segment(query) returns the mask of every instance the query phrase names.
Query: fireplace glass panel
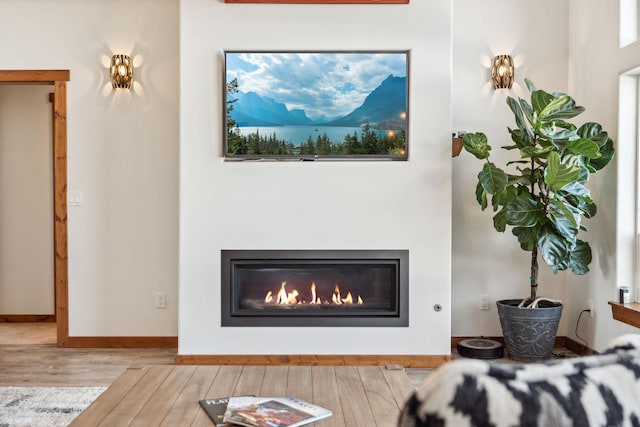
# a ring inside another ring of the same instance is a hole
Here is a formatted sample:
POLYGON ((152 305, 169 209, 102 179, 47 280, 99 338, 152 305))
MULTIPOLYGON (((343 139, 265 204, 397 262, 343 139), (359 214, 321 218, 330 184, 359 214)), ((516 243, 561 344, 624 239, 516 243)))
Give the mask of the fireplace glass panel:
POLYGON ((390 259, 388 251, 265 251, 223 251, 222 326, 378 326, 382 324, 392 326, 407 326, 407 306, 406 265, 408 257, 406 251, 393 251, 401 254, 390 259))

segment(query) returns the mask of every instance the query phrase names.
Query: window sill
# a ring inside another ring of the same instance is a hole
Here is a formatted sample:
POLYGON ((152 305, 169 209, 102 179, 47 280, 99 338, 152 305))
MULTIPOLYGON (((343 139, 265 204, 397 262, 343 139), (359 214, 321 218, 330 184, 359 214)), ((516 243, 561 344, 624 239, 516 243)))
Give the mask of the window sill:
POLYGON ((608 305, 611 305, 613 318, 621 322, 626 323, 635 327, 640 328, 640 303, 636 302, 625 304, 618 303, 610 301, 608 305))

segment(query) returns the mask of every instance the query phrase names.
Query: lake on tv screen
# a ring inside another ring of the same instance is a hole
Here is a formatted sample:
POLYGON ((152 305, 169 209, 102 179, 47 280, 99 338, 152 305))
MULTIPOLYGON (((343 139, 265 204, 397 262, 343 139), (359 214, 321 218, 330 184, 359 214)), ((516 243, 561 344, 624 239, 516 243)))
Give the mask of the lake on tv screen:
MULTIPOLYGON (((239 127, 240 134, 244 136, 248 136, 257 132, 260 136, 267 137, 275 133, 278 140, 283 140, 295 145, 299 146, 307 142, 310 136, 314 143, 318 137, 322 137, 325 133, 332 142, 343 143, 346 135, 356 135, 360 140, 362 132, 362 127, 345 127, 323 126, 283 126, 265 127, 248 126, 244 127, 239 127)), ((379 137, 383 137, 387 134, 388 130, 378 130, 370 129, 379 137)))

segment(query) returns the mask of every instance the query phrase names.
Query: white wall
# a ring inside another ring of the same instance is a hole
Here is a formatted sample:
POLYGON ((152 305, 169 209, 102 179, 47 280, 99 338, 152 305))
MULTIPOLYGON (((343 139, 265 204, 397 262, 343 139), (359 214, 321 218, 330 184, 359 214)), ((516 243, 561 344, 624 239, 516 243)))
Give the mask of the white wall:
MULTIPOLYGON (((453 4, 453 69, 452 80, 453 131, 485 132, 493 147, 492 160, 501 165, 514 157, 499 148, 512 143, 506 127, 515 127, 513 116, 506 103, 507 96, 529 99, 529 94, 523 79, 530 78, 541 90, 566 92, 568 87, 568 4, 566 0, 523 1, 490 0, 481 2, 471 0, 455 0, 453 4), (490 62, 494 55, 510 54, 514 57, 516 81, 512 89, 496 91, 491 88, 490 62), (541 10, 554 10, 538 19, 541 10)), ((482 163, 464 151, 460 156, 453 159, 452 179, 453 183, 452 288, 452 336, 501 336, 501 331, 495 305, 495 300, 524 297, 529 295, 530 253, 522 251, 509 229, 504 234, 495 232, 492 221, 493 211, 489 208, 483 212, 475 199, 475 188, 482 163), (488 294, 491 302, 489 311, 479 311, 480 294, 488 294)), ((553 274, 540 258, 539 295, 566 300, 566 273, 553 274)), ((566 325, 574 320, 565 314, 562 318, 558 334, 566 335, 566 325)))
MULTIPOLYGON (((234 341, 239 331, 223 332, 219 326, 219 251, 223 248, 408 248, 411 252, 411 328, 361 331, 365 339, 383 337, 391 346, 403 342, 397 352, 448 353, 449 336, 499 335, 496 311, 479 312, 479 294, 489 294, 492 301, 527 292, 528 256, 517 248, 511 235, 493 232, 490 212, 481 213, 472 194, 480 164, 465 153, 451 161, 449 138, 453 108, 453 130, 483 130, 498 146, 507 141, 506 127, 513 123, 503 94, 489 89, 488 62, 494 54, 511 53, 516 59, 516 87, 509 93, 526 97, 523 80, 526 75, 542 88, 570 92, 587 110, 586 116, 601 122, 615 135, 618 73, 638 66, 638 43, 617 49, 617 2, 553 0, 538 2, 500 0, 413 1, 408 5, 232 5, 216 0, 147 0, 1 0, 0 5, 0 69, 70 69, 69 98, 69 191, 82 191, 85 205, 69 209, 70 335, 177 335, 178 179, 181 188, 181 285, 180 344, 182 353, 214 353, 220 351, 219 342, 234 341), (405 163, 349 162, 345 163, 255 164, 224 163, 221 159, 221 56, 223 49, 412 49, 410 161, 405 163), (244 225, 255 210, 273 216, 287 209, 292 195, 313 207, 312 218, 328 217, 331 225, 305 228, 305 233, 278 230, 244 225), (135 91, 114 94, 108 86, 106 60, 115 52, 132 54, 137 65, 135 91), (153 309, 155 291, 168 292, 168 309, 153 309), (286 184, 295 192, 270 192, 265 189, 286 184), (181 141, 182 174, 178 177, 178 137, 181 141), (383 235, 369 231, 380 224, 389 225, 383 235), (431 310, 435 302, 446 308, 438 315, 431 310), (554 11, 536 19, 542 9, 554 11), (330 226, 347 222, 348 227, 330 226)), ((611 319, 607 304, 615 285, 615 169, 593 178, 600 212, 588 225, 595 256, 588 276, 542 274, 542 293, 569 300, 559 333, 572 336, 579 309, 588 295, 596 301, 596 317, 583 323, 590 345, 600 349, 611 337, 630 329, 611 319)), ((383 353, 375 344, 346 344, 352 338, 342 331, 338 338, 343 351, 383 353)), ((307 351, 321 353, 324 348, 305 340, 282 352, 307 351)), ((223 350, 263 353, 275 349, 234 346, 223 350)), ((239 338, 253 338, 252 333, 242 332, 239 338)), ((325 337, 328 330, 312 329, 325 337)))
POLYGON ((52 88, 46 86, 0 85, 0 205, 2 209, 0 216, 0 314, 54 314, 53 218, 52 119, 49 97, 52 88))
POLYGON ((180 234, 180 307, 179 354, 448 354, 450 350, 450 261, 451 255, 450 164, 450 2, 413 1, 410 5, 236 5, 209 0, 182 0, 180 14, 181 41, 180 234), (224 162, 222 158, 222 54, 224 49, 318 49, 344 50, 363 49, 411 49, 409 162, 224 162), (410 328, 221 328, 220 323, 220 250, 225 249, 408 249, 410 253, 410 328), (438 314, 432 308, 436 302, 445 308, 438 314))
MULTIPOLYGON (((616 299, 616 287, 620 284, 628 284, 628 276, 618 278, 616 272, 617 255, 616 248, 616 219, 628 216, 624 212, 618 215, 616 199, 619 189, 627 189, 632 183, 623 179, 618 182, 617 167, 620 158, 633 155, 618 144, 618 121, 619 117, 618 100, 620 74, 640 66, 640 43, 636 42, 623 48, 618 48, 619 35, 618 0, 611 2, 592 0, 570 0, 571 25, 570 52, 570 88, 575 97, 587 110, 584 115, 589 120, 601 123, 616 143, 617 157, 612 166, 595 175, 591 184, 592 192, 599 209, 597 216, 588 222, 589 232, 588 236, 593 252, 592 272, 585 277, 569 278, 569 311, 574 319, 583 308, 587 298, 593 299, 595 304, 595 317, 586 322, 579 332, 594 349, 602 349, 615 337, 623 333, 637 333, 637 329, 614 320, 607 302, 616 299)), ((623 245, 619 245, 624 250, 630 250, 623 245)), ((568 335, 573 335, 573 327, 568 335)))
POLYGON ((70 69, 71 79, 68 85, 68 191, 82 191, 84 202, 82 207, 70 207, 68 214, 69 242, 69 323, 71 336, 175 336, 177 332, 177 269, 178 99, 178 3, 174 0, 54 0, 3 0, 0 5, 0 69, 70 69), (114 53, 130 54, 134 58, 136 83, 133 92, 113 93, 108 82, 108 58, 114 53), (153 308, 155 291, 167 291, 169 307, 161 310, 153 308))

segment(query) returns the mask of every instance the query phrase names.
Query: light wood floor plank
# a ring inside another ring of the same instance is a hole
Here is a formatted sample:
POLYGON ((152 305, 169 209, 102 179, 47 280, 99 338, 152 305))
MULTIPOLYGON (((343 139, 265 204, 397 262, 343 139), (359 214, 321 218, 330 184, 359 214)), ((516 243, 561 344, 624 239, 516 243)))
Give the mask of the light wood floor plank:
POLYGON ((287 392, 287 384, 289 372, 289 367, 285 366, 267 366, 265 372, 263 383, 259 395, 262 396, 285 396, 287 392))
POLYGON ((377 426, 363 387, 357 367, 350 367, 335 367, 338 388, 342 401, 342 407, 346 426, 353 427, 368 427, 377 426))
MULTIPOLYGON (((161 425, 163 427, 184 427, 191 426, 196 419, 199 411, 204 413, 199 404, 199 400, 204 399, 210 387, 220 368, 219 366, 198 366, 192 375, 164 420, 161 425)), ((208 426, 212 426, 210 420, 208 426)))
POLYGON ((55 345, 57 337, 56 322, 0 322, 0 344, 5 345, 19 345, 46 344, 55 345))
POLYGON ((196 366, 176 366, 153 394, 151 398, 142 409, 130 425, 130 427, 140 427, 157 426, 162 423, 180 394, 191 377, 196 370, 196 366))
POLYGON ((69 426, 77 427, 97 425, 121 402, 124 397, 140 380, 149 371, 149 367, 130 368, 114 381, 112 385, 95 401, 72 422, 69 426))
POLYGON ((108 386, 131 366, 174 364, 177 350, 167 349, 81 349, 59 348, 52 345, 0 345, 0 385, 7 386, 108 386))
POLYGON ((334 413, 331 417, 322 421, 322 427, 346 427, 344 419, 342 415, 342 400, 340 397, 334 367, 328 366, 314 366, 312 369, 312 375, 313 403, 329 409, 334 413))
POLYGON ((394 426, 397 422, 399 407, 391 391, 388 386, 387 382, 379 367, 358 367, 358 369, 363 387, 375 420, 378 426, 394 426))
POLYGON ((151 398, 158 388, 175 368, 175 366, 152 366, 136 385, 137 386, 124 396, 124 397, 113 410, 99 425, 112 427, 127 426, 133 421, 144 406, 151 398))
POLYGON ((265 366, 244 366, 241 374, 234 391, 233 395, 237 396, 244 395, 259 395, 262 386, 266 368, 265 366))
POLYGON ((206 395, 206 398, 226 397, 233 396, 236 385, 243 371, 243 366, 221 366, 209 390, 206 395))
POLYGON ((395 370, 382 368, 381 371, 384 376, 397 404, 399 408, 402 408, 414 389, 414 385, 404 370, 395 370))
POLYGON ((289 366, 286 395, 298 398, 312 403, 314 399, 312 384, 311 366, 289 366))

